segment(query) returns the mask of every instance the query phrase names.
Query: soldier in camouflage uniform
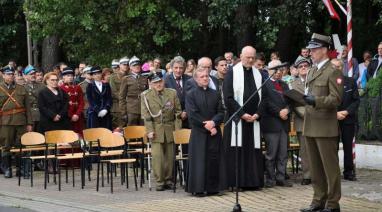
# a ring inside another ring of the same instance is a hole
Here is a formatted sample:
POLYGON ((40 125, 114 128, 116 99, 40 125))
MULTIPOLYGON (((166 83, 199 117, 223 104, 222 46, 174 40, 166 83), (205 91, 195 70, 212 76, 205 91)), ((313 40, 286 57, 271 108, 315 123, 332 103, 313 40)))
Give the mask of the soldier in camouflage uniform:
POLYGON ((4 172, 4 175, 7 179, 12 177, 11 161, 12 156, 10 151, 11 147, 19 143, 22 135, 27 131, 32 131, 32 124, 31 111, 29 106, 30 102, 28 94, 24 87, 16 84, 15 82, 14 69, 9 67, 3 69, 3 75, 4 81, 0 85, 0 144, 2 148, 2 168, 4 172))

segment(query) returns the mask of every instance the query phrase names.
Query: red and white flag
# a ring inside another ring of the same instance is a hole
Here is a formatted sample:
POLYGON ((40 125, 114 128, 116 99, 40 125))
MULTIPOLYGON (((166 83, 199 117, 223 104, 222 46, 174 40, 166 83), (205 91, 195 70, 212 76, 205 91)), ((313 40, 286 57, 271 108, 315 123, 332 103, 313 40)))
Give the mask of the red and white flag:
POLYGON ((339 15, 338 15, 333 6, 330 0, 323 0, 323 2, 326 7, 327 8, 330 15, 332 19, 338 19, 336 20, 340 21, 339 15))

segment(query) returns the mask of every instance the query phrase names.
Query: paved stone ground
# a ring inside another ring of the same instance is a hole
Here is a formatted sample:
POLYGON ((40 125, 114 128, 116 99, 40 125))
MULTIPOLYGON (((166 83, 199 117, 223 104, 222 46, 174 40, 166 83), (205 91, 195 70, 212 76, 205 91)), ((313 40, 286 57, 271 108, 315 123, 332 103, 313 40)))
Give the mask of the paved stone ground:
MULTIPOLYGON (((157 192, 148 190, 148 183, 144 184, 144 187, 135 192, 133 181, 130 177, 130 188, 128 189, 120 184, 120 179, 118 176, 114 182, 115 187, 114 194, 110 194, 110 188, 108 184, 98 192, 95 189, 95 172, 93 172, 93 178, 91 182, 86 181, 85 189, 80 189, 78 172, 76 179, 76 186, 74 189, 69 178, 69 184, 63 183, 62 191, 59 193, 57 185, 51 182, 48 186, 47 191, 43 189, 42 173, 35 172, 35 186, 31 188, 28 180, 22 180, 22 184, 19 188, 17 185, 17 178, 9 179, 5 179, 0 175, 0 211, 57 211, 61 212, 70 211, 100 211, 104 212, 111 211, 145 211, 149 212, 160 211, 164 211, 168 212, 173 211, 207 211, 212 212, 231 211, 235 200, 235 194, 229 191, 221 196, 213 196, 201 198, 192 197, 181 189, 174 193, 170 191, 157 192)), ((312 190, 311 186, 303 186, 299 185, 299 175, 293 175, 291 180, 295 185, 291 188, 283 188, 277 187, 260 191, 248 191, 240 193, 240 201, 243 211, 297 211, 301 208, 307 206, 310 202, 312 194, 312 190)), ((358 170, 358 176, 359 180, 355 182, 343 181, 342 186, 343 196, 340 203, 342 211, 382 211, 382 172, 373 170, 358 170)))

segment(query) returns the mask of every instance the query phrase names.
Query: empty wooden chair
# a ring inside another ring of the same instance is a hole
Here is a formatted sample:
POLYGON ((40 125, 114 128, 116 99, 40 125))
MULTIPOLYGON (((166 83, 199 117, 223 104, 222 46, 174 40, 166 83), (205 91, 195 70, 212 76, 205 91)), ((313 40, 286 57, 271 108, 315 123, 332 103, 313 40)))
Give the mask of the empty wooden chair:
POLYGON ((188 145, 189 143, 191 131, 190 129, 181 129, 173 132, 174 142, 174 157, 173 164, 174 162, 173 179, 174 182, 173 191, 176 192, 177 174, 177 162, 178 162, 180 169, 181 180, 185 181, 184 174, 184 164, 183 162, 189 158, 183 154, 182 149, 182 145, 188 145), (176 155, 176 145, 179 145, 180 149, 178 155, 176 155))

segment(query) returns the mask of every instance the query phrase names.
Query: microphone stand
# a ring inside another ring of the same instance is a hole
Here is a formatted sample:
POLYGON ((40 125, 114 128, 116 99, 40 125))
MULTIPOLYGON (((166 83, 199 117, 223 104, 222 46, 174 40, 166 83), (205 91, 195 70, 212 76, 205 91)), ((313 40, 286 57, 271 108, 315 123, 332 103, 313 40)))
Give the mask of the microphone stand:
POLYGON ((251 96, 244 102, 242 106, 235 111, 226 122, 224 125, 226 127, 230 122, 234 122, 235 124, 235 174, 236 186, 235 190, 236 196, 236 200, 235 204, 233 208, 233 212, 240 212, 242 211, 241 206, 239 203, 239 174, 238 153, 238 125, 241 118, 240 116, 239 118, 239 114, 248 103, 262 88, 273 76, 277 71, 274 71, 261 85, 257 90, 253 92, 251 96))

